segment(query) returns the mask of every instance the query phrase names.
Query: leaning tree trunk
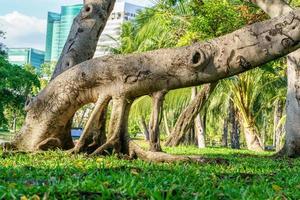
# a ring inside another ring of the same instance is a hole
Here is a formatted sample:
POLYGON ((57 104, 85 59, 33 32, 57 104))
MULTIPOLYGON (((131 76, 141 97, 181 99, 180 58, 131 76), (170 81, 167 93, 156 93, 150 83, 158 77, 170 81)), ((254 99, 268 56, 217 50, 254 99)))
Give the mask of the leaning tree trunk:
MULTIPOLYGON (((287 74, 288 78, 288 83, 287 104, 286 110, 287 116, 285 128, 286 130, 286 138, 284 147, 280 153, 281 154, 286 155, 292 157, 300 156, 300 127, 299 123, 300 119, 300 49, 287 56, 288 72, 287 74)), ((284 1, 282 0, 264 1, 266 0, 250 0, 255 3, 268 14, 272 17, 277 17, 283 14, 291 13, 293 9, 284 1)))
POLYGON ((78 15, 74 20, 69 34, 66 42, 63 49, 60 57, 54 70, 51 80, 55 79, 58 75, 80 63, 93 58, 98 42, 100 36, 114 7, 115 0, 84 0, 84 6, 81 11, 78 15))
MULTIPOLYGON (((98 42, 100 36, 114 7, 115 0, 84 0, 84 6, 81 11, 78 15, 74 20, 66 42, 64 46, 63 50, 54 70, 51 80, 55 79, 58 75, 80 63, 90 59, 94 56, 98 42)), ((85 135, 84 137, 86 140, 93 141, 100 144, 104 142, 95 140, 105 139, 101 130, 105 125, 105 117, 100 115, 97 116, 102 118, 96 119, 92 122, 93 129, 90 129, 91 133, 85 135), (99 126, 99 130, 95 129, 99 126), (101 125, 98 123, 102 123, 101 125), (85 137, 89 136, 89 138, 85 137)), ((69 126, 64 128, 65 133, 67 140, 62 142, 67 144, 67 148, 73 147, 73 142, 71 136, 71 130, 73 118, 72 117, 68 123, 69 126)), ((83 146, 82 138, 81 137, 77 145, 76 150, 87 149, 87 146, 83 146)))
MULTIPOLYGON (((165 143, 166 146, 178 146, 182 141, 187 132, 191 129, 194 124, 195 119, 196 117, 204 106, 211 93, 214 89, 216 87, 217 83, 213 83, 209 84, 205 84, 203 89, 199 92, 191 102, 180 115, 171 134, 167 139, 165 143)), ((200 136, 199 140, 203 140, 202 136, 200 136)), ((203 142, 205 141, 201 141, 199 142, 203 142)))
POLYGON ((164 98, 166 94, 166 91, 158 91, 160 92, 156 92, 151 95, 152 99, 152 108, 153 106, 152 112, 150 117, 149 128, 149 134, 150 138, 149 143, 149 150, 153 152, 158 152, 162 151, 160 143, 160 124, 162 119, 162 115, 164 98))
MULTIPOLYGON (((154 160, 158 160, 155 153, 143 154, 128 138, 128 115, 132 101, 141 96, 164 90, 195 86, 200 84, 209 83, 247 71, 291 52, 300 47, 300 32, 300 10, 296 10, 285 16, 251 25, 221 37, 202 43, 196 43, 190 46, 171 49, 164 49, 144 53, 121 56, 109 56, 89 60, 71 68, 58 76, 39 94, 26 105, 27 114, 24 125, 19 133, 13 141, 4 147, 28 151, 44 150, 56 148, 66 148, 64 141, 68 135, 63 131, 74 114, 77 110, 88 103, 97 102, 93 113, 96 113, 104 107, 108 99, 112 99, 113 103, 107 142, 96 149, 92 155, 101 154, 112 150, 117 153, 131 154, 154 160)), ((92 113, 91 121, 96 118, 92 113)), ((165 154, 156 154, 165 158, 165 154)), ((86 125, 85 130, 91 128, 86 125)))

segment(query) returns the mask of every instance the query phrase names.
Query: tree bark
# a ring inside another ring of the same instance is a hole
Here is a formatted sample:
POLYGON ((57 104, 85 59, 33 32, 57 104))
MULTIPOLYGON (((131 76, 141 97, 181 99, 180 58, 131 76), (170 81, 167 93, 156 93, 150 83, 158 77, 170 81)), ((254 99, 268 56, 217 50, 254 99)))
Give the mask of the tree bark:
MULTIPOLYGON (((211 93, 214 89, 216 87, 217 83, 211 83, 213 84, 208 84, 204 86, 204 87, 195 97, 191 102, 180 115, 171 134, 168 138, 165 143, 166 146, 178 146, 182 141, 186 133, 191 129, 194 124, 196 117, 204 106, 211 93)), ((201 143, 200 144, 201 146, 205 142, 203 136, 203 132, 199 132, 198 134, 200 135, 199 139, 201 143)), ((202 125, 199 126, 201 127, 196 127, 201 129, 202 125)))
POLYGON ((58 148, 66 149, 66 142, 70 136, 64 132, 70 119, 79 108, 89 103, 93 103, 107 96, 113 99, 114 108, 110 120, 110 136, 105 144, 99 147, 94 153, 96 154, 104 152, 107 148, 112 148, 117 152, 126 152, 126 145, 119 145, 128 142, 125 136, 130 102, 138 97, 159 91, 194 86, 201 84, 215 82, 221 79, 235 75, 254 68, 291 52, 299 48, 300 34, 300 10, 296 10, 285 16, 251 25, 221 37, 202 43, 196 43, 190 46, 171 49, 164 49, 144 53, 121 56, 108 56, 89 60, 70 69, 54 79, 40 94, 29 102, 26 107, 27 115, 23 128, 13 141, 10 146, 20 150, 31 151, 58 148))
MULTIPOLYGON (((100 36, 114 7, 115 0, 84 0, 84 6, 81 11, 78 15, 74 20, 66 42, 63 49, 60 57, 57 63, 52 76, 51 81, 57 77, 58 75, 80 63, 90 59, 94 56, 98 42, 100 36)), ((71 136, 71 131, 73 119, 72 117, 68 123, 70 127, 65 127, 65 132, 71 136)), ((99 123, 100 119, 95 120, 95 124, 90 126, 97 127, 101 127, 105 126, 105 121, 103 120, 103 124, 100 126, 99 123)), ((90 141, 100 136, 96 135, 88 134, 90 138, 85 139, 90 141)), ((69 144, 66 146, 73 147, 74 145, 72 140, 68 139, 69 144)), ((100 134, 101 130, 93 130, 94 133, 100 134)), ((76 149, 81 149, 81 147, 76 147, 76 149)))
MULTIPOLYGON (((296 157, 300 156, 300 127, 299 123, 300 119, 300 62, 300 49, 287 56, 288 72, 287 74, 288 78, 288 82, 287 105, 286 110, 287 116, 285 128, 286 130, 286 138, 284 147, 280 153, 281 154, 286 155, 292 157, 296 157)), ((293 9, 284 1, 282 0, 264 1, 266 0, 252 0, 253 3, 255 3, 262 9, 271 17, 277 17, 283 14, 291 13, 293 9)))
POLYGON ((158 91, 160 92, 156 92, 151 95, 152 99, 152 112, 150 117, 149 128, 149 134, 150 138, 149 143, 149 150, 153 152, 158 152, 162 151, 160 143, 160 125, 162 117, 163 105, 164 98, 167 92, 165 91, 158 91))
POLYGON ((287 116, 285 128, 286 130, 286 138, 284 146, 280 153, 292 157, 300 157, 300 127, 299 123, 300 119, 300 52, 299 50, 287 56, 288 62, 288 84, 287 105, 286 110, 287 116))
POLYGON ((52 80, 65 71, 71 68, 80 63, 93 58, 98 42, 100 36, 114 7, 115 0, 84 0, 84 6, 81 11, 78 15, 74 20, 67 39, 59 59, 54 70, 51 80, 52 80))

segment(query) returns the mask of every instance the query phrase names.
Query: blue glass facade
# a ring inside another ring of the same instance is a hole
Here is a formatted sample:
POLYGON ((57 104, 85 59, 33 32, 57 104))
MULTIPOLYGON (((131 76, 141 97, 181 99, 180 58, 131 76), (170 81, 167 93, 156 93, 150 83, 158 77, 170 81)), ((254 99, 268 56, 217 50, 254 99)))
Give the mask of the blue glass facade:
POLYGON ((58 13, 48 12, 47 34, 46 39, 46 52, 45 61, 47 62, 56 61, 58 60, 68 36, 71 27, 74 19, 78 14, 83 6, 82 4, 77 4, 79 5, 66 6, 62 6, 61 9, 61 13, 58 13))
POLYGON ((59 33, 59 23, 61 18, 59 14, 51 12, 48 12, 48 19, 47 28, 46 43, 45 60, 48 61, 52 60, 53 55, 55 57, 57 53, 54 49, 58 49, 57 46, 59 42, 59 38, 57 38, 57 36, 59 33))
MULTIPOLYGON (((74 18, 78 15, 80 11, 83 6, 82 4, 67 6, 61 6, 61 13, 56 13, 48 12, 48 18, 46 50, 46 57, 45 61, 48 62, 58 61, 59 58, 69 34, 74 18)), ((95 54, 95 57, 99 57, 108 54, 107 47, 113 47, 119 44, 115 41, 119 39, 121 26, 124 21, 132 20, 136 15, 139 10, 143 9, 143 7, 136 5, 128 3, 127 0, 117 0, 115 6, 103 32, 100 37, 95 54)))
POLYGON ((8 59, 10 63, 22 66, 26 64, 29 64, 33 66, 37 69, 39 70, 41 65, 44 63, 45 55, 46 54, 42 51, 31 48, 9 48, 8 51, 8 59))

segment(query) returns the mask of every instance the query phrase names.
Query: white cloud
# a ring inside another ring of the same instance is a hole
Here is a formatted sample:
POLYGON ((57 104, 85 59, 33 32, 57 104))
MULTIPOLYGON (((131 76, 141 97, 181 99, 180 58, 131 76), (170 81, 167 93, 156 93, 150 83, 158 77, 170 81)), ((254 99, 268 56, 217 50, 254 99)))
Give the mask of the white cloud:
POLYGON ((5 39, 0 39, 0 42, 2 42, 8 47, 31 47, 43 50, 45 49, 46 29, 46 23, 47 23, 45 19, 39 19, 35 17, 25 15, 16 11, 13 12, 0 17, 0 29, 6 32, 5 39))

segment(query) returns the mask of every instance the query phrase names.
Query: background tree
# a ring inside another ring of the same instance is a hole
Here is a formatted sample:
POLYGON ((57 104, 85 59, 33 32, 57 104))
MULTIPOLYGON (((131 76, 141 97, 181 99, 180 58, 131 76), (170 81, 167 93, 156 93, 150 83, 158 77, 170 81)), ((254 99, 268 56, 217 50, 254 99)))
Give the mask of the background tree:
POLYGON ((34 93, 34 90, 40 86, 39 81, 37 76, 31 72, 26 70, 26 69, 19 66, 10 64, 3 56, 0 56, 0 127, 7 128, 11 128, 15 132, 17 128, 22 125, 25 114, 24 109, 26 100, 28 96, 34 93))

